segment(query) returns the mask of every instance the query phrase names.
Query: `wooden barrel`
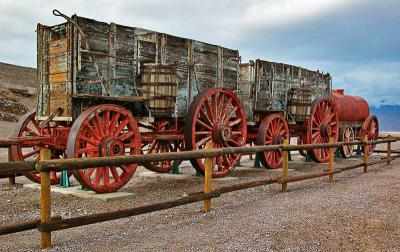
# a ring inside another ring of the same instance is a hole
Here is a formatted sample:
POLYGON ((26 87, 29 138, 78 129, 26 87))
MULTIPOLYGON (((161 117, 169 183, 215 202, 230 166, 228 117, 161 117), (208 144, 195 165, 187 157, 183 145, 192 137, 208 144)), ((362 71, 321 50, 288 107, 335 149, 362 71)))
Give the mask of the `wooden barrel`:
POLYGON ((142 94, 146 99, 145 103, 151 112, 152 116, 169 116, 174 115, 177 92, 176 67, 171 65, 151 64, 144 64, 142 69, 141 78, 141 86, 142 94))
POLYGON ((296 121, 303 121, 307 120, 310 114, 311 104, 311 90, 305 88, 295 87, 294 87, 289 90, 288 105, 288 111, 296 121))

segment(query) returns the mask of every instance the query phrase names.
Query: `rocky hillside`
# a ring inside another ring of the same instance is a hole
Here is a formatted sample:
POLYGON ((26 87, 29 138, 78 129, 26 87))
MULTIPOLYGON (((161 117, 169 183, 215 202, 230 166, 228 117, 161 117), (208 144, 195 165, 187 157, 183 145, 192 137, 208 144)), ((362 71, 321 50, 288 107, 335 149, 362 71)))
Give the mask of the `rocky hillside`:
POLYGON ((0 121, 5 121, 14 122, 18 121, 19 117, 29 111, 36 107, 36 69, 32 68, 13 65, 0 62, 0 121))

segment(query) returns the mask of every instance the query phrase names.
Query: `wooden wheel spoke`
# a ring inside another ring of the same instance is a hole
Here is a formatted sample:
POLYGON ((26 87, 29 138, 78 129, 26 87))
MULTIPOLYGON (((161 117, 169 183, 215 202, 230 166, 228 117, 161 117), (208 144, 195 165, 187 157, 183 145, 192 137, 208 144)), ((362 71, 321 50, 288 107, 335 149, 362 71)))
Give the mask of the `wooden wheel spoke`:
POLYGON ((222 120, 224 122, 230 121, 228 120, 235 114, 238 109, 238 106, 234 106, 232 110, 228 116, 227 117, 223 117, 222 120))
POLYGON ((198 148, 203 145, 208 141, 212 139, 212 136, 207 136, 205 137, 200 140, 196 142, 196 147, 198 148))
POLYGON ((113 136, 115 137, 119 137, 118 136, 127 125, 128 125, 129 121, 126 117, 119 125, 117 129, 113 132, 113 136))
POLYGON ((204 119, 206 119, 208 123, 208 125, 213 125, 213 123, 207 113, 203 108, 200 108, 200 113, 204 119))
POLYGON ((85 176, 89 181, 92 175, 96 170, 96 168, 88 168, 85 174, 85 176))
POLYGON ((99 184, 102 176, 102 167, 97 167, 95 171, 95 175, 94 182, 92 183, 96 184, 99 184))
POLYGON ((110 166, 110 171, 115 181, 118 182, 120 181, 120 176, 119 178, 118 172, 116 168, 117 167, 112 166, 111 168, 110 166))
POLYGON ((110 135, 111 134, 114 132, 118 122, 119 121, 120 113, 116 112, 115 112, 112 117, 110 121, 109 127, 108 131, 110 135))
POLYGON ((213 134, 209 131, 196 131, 195 134, 196 136, 205 135, 209 135, 213 134))
POLYGON ((119 136, 118 138, 122 141, 124 141, 129 138, 133 136, 134 134, 134 132, 133 131, 129 131, 125 133, 124 134, 119 136))
POLYGON ((29 133, 29 136, 35 136, 35 137, 39 136, 39 133, 36 132, 32 130, 27 126, 26 126, 24 130, 25 132, 29 133))
POLYGON ((232 103, 233 99, 232 97, 229 97, 221 110, 220 114, 220 118, 224 118, 223 117, 226 113, 228 108, 232 103))
POLYGON ((217 102, 216 95, 218 94, 215 94, 211 96, 211 103, 214 117, 214 121, 216 122, 220 121, 218 120, 219 118, 218 113, 217 102))
POLYGON ((88 147, 90 148, 86 148, 78 149, 78 153, 81 154, 83 154, 94 153, 98 151, 98 148, 96 147, 88 147))
POLYGON ((229 141, 233 146, 238 147, 242 146, 240 143, 235 140, 231 138, 230 140, 229 138, 229 141))
POLYGON ((152 153, 156 146, 156 144, 158 144, 157 140, 154 140, 148 150, 149 153, 152 153))
POLYGON ((153 153, 159 153, 160 149, 162 144, 158 141, 157 142, 154 150, 155 152, 153 153))
POLYGON ((109 175, 110 177, 109 172, 110 174, 109 169, 109 167, 105 167, 101 169, 103 169, 103 175, 102 173, 103 181, 104 185, 107 186, 110 184, 109 175))
POLYGON ((196 123, 200 123, 199 124, 207 129, 212 130, 212 127, 208 125, 204 122, 202 121, 198 118, 196 119, 196 123))
POLYGON ((109 131, 110 125, 109 126, 110 120, 110 111, 105 111, 104 114, 102 121, 103 131, 106 135, 109 135, 109 131))
POLYGON ((232 127, 240 123, 241 121, 242 123, 242 118, 237 118, 237 119, 229 123, 229 126, 232 127))
POLYGON ((96 130, 97 128, 98 133, 100 136, 104 136, 105 135, 103 131, 102 123, 100 121, 100 117, 98 113, 95 113, 94 119, 94 123, 96 130))
POLYGON ((36 149, 33 149, 35 150, 29 152, 25 154, 23 154, 23 158, 26 159, 34 155, 36 155, 40 153, 40 148, 36 149))
POLYGON ((207 113, 212 123, 216 123, 216 121, 212 110, 209 103, 208 99, 205 99, 204 104, 206 108, 207 113))
POLYGON ((81 143, 89 143, 95 146, 98 145, 99 141, 94 139, 89 138, 84 136, 79 136, 78 139, 81 143))
POLYGON ((223 93, 220 93, 218 99, 218 101, 217 108, 218 106, 217 113, 219 116, 219 117, 223 116, 221 114, 223 108, 223 104, 224 98, 225 97, 223 93))
MULTIPOLYGON (((90 132, 92 137, 99 139, 102 137, 97 133, 99 132, 95 130, 95 126, 94 126, 87 121, 84 125, 85 129, 86 129, 90 132)), ((80 137, 82 137, 81 135, 80 137)))

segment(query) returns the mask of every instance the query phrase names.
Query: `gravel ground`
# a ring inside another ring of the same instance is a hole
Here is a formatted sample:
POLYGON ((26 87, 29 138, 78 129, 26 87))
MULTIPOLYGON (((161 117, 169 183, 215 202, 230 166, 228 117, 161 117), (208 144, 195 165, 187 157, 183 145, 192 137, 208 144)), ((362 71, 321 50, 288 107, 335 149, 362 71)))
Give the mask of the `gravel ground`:
MULTIPOLYGON (((201 214, 202 202, 148 214, 61 231, 53 233, 53 247, 48 251, 133 251, 159 251, 163 250, 180 251, 229 251, 383 251, 398 251, 400 247, 400 189, 400 161, 396 160, 390 166, 382 165, 370 167, 367 175, 361 172, 362 168, 338 174, 333 183, 328 183, 326 177, 289 184, 287 193, 280 193, 278 185, 265 186, 224 194, 220 198, 212 200, 212 212, 201 214)), ((68 217, 121 209, 179 197, 185 193, 202 189, 202 179, 195 177, 183 180, 174 179, 172 174, 170 179, 156 179, 136 175, 121 191, 131 192, 135 195, 130 199, 108 203, 92 199, 83 199, 56 193, 52 193, 52 213, 68 217)), ((6 178, 0 181, 0 223, 11 223, 39 216, 39 191, 20 187, 14 188, 8 187, 6 178)), ((39 250, 39 233, 35 230, 0 237, 0 250, 9 251, 20 251, 39 250)), ((237 169, 230 175, 238 179, 213 183, 216 187, 280 175, 280 172, 263 169, 237 169)), ((327 164, 303 163, 298 156, 294 156, 295 161, 289 163, 289 175, 303 174, 328 168, 327 164)), ((348 160, 337 160, 336 168, 357 163, 359 159, 352 158, 348 160)), ((192 169, 188 163, 182 163, 182 172, 193 174, 192 169)), ((252 167, 252 160, 244 160, 241 166, 252 167)), ((29 183, 25 178, 17 178, 18 183, 29 183)), ((376 160, 381 157, 374 154, 370 160, 376 160)), ((138 174, 145 170, 140 167, 138 174)))

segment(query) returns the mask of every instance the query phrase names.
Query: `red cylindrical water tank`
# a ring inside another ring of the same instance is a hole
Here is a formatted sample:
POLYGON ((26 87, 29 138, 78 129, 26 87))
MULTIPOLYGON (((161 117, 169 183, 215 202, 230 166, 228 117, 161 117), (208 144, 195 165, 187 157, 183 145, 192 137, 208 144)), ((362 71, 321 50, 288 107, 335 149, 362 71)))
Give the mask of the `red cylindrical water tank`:
POLYGON ((332 98, 335 105, 338 113, 339 121, 364 121, 369 115, 370 109, 369 111, 369 106, 366 100, 360 97, 356 96, 344 95, 344 89, 338 89, 336 90, 332 90, 332 98))

